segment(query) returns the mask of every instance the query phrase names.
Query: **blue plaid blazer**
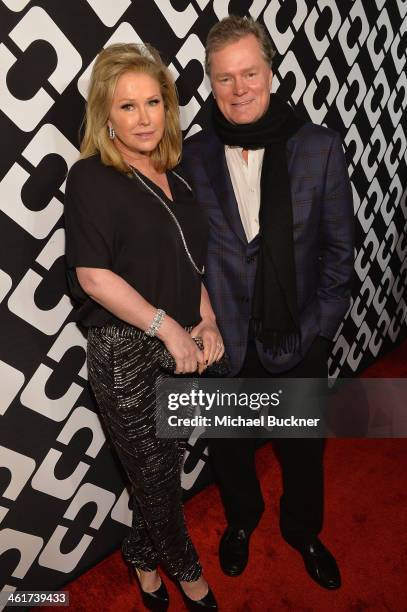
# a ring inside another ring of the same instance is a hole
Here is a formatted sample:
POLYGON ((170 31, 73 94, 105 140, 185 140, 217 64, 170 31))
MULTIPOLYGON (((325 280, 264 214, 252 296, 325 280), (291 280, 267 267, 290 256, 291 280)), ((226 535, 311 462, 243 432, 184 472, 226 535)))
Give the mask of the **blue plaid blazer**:
MULTIPOLYGON (((351 287, 354 265, 354 216, 351 188, 340 137, 333 130, 307 122, 287 143, 287 158, 291 185, 297 293, 300 318, 302 351, 278 356, 264 352, 260 343, 256 342, 260 360, 269 371, 278 373, 294 367, 302 358, 317 335, 332 339, 350 304, 351 287)), ((206 212, 209 219, 210 229, 206 270, 204 279, 232 367, 232 375, 236 374, 242 366, 246 351, 259 241, 257 236, 248 244, 244 231, 226 162, 223 145, 213 131, 207 130, 193 136, 185 142, 182 166, 198 200, 206 212)))

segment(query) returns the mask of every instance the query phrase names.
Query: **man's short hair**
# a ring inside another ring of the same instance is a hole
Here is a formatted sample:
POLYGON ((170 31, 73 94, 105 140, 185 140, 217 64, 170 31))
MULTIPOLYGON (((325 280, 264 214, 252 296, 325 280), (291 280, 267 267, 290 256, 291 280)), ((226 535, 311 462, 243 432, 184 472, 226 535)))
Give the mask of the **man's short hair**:
POLYGON ((211 54, 231 43, 236 42, 242 38, 249 35, 254 35, 258 41, 265 61, 271 68, 273 58, 276 52, 266 31, 263 25, 256 21, 251 17, 233 15, 229 15, 214 25, 210 30, 207 36, 205 58, 205 70, 208 75, 210 74, 210 62, 211 54))

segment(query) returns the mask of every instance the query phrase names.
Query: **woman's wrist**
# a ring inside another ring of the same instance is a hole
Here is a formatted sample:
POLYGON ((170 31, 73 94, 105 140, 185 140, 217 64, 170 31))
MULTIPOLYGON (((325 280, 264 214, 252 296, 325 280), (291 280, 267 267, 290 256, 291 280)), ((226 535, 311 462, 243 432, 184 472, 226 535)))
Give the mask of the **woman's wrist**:
POLYGON ((202 314, 201 312, 201 323, 208 323, 212 324, 216 326, 216 317, 214 313, 212 312, 213 313, 208 313, 202 314))
POLYGON ((156 333, 157 338, 164 342, 170 337, 177 327, 180 327, 178 323, 167 314, 164 318, 161 325, 156 333))
POLYGON ((206 289, 202 283, 201 291, 200 313, 202 320, 207 320, 212 322, 216 324, 216 316, 211 304, 208 293, 206 289))
POLYGON ((153 318, 149 326, 145 331, 145 334, 151 337, 153 337, 157 335, 166 315, 165 311, 159 308, 158 308, 155 313, 153 318))

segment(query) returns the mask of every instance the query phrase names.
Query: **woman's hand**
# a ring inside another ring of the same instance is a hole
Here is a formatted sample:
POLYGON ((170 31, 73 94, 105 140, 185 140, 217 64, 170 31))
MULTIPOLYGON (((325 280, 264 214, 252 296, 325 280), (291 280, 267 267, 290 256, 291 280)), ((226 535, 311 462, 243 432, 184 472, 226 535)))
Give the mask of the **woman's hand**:
POLYGON ((208 367, 221 358, 224 353, 224 347, 222 338, 218 328, 214 320, 210 319, 203 319, 190 333, 192 337, 201 337, 204 345, 204 353, 203 351, 205 367, 208 367))
POLYGON ((178 324, 175 320, 166 315, 157 335, 163 342, 168 350, 174 358, 176 363, 175 374, 189 373, 193 373, 197 371, 200 375, 205 368, 204 357, 204 353, 200 350, 192 339, 191 335, 186 332, 183 327, 178 324))

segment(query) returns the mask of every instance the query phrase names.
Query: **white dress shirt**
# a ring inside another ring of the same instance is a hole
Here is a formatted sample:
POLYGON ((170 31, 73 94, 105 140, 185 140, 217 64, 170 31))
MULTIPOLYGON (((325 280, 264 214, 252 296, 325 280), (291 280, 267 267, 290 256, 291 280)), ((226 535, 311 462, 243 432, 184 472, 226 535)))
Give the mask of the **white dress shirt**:
POLYGON ((262 165, 264 153, 264 149, 248 150, 248 159, 247 164, 242 155, 243 148, 225 145, 225 152, 226 160, 242 223, 248 242, 250 242, 259 232, 260 187, 260 181, 262 165))

